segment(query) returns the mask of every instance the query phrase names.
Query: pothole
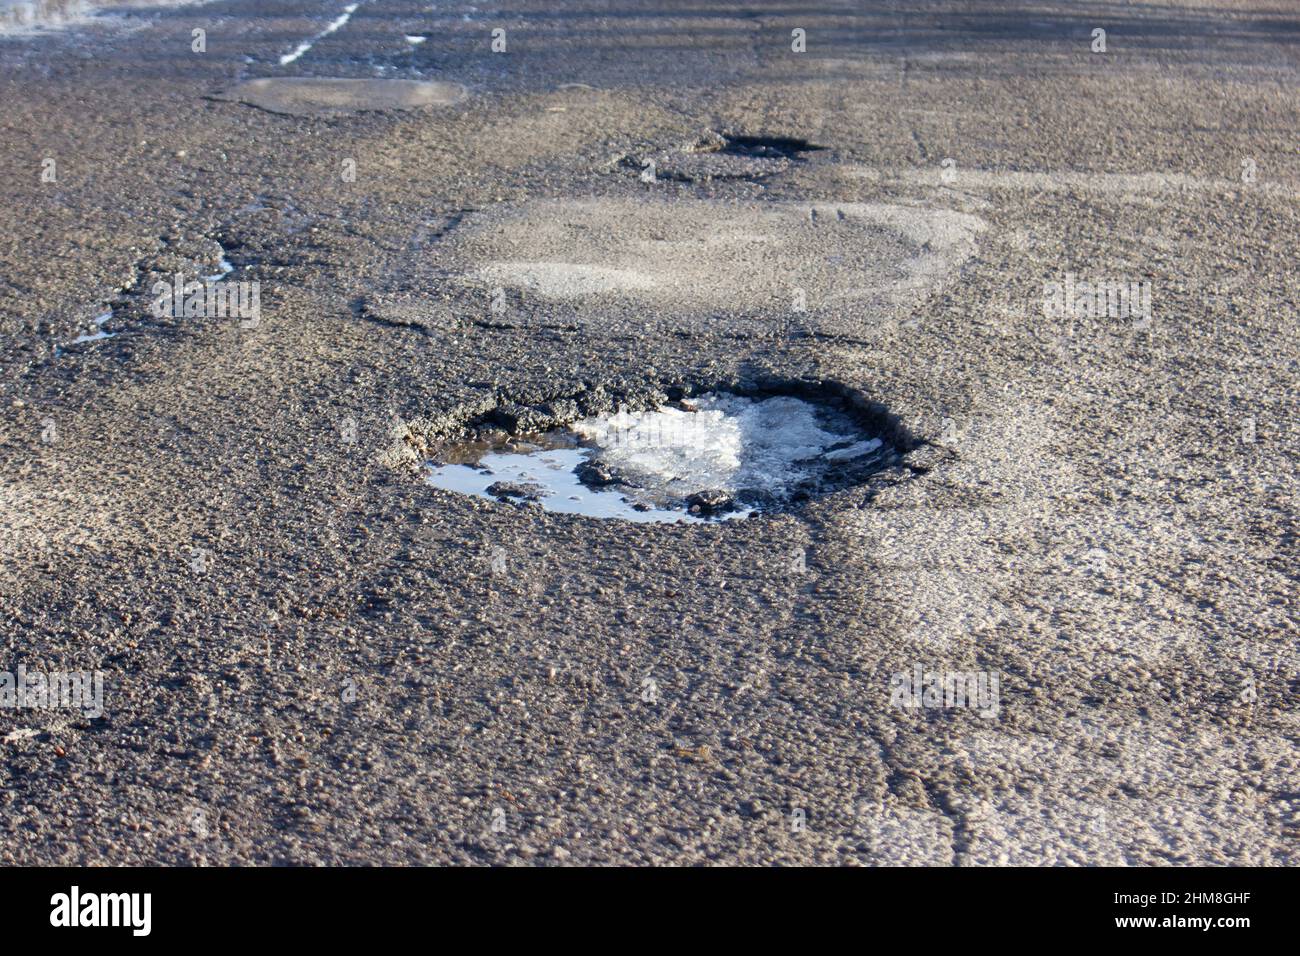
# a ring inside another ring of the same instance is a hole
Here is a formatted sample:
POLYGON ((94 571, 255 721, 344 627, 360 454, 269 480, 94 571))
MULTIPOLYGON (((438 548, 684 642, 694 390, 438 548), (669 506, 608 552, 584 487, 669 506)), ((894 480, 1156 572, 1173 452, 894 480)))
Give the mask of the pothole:
POLYGON ((773 158, 799 159, 803 153, 820 151, 826 148, 815 144, 803 138, 771 136, 724 135, 719 137, 723 142, 712 149, 697 147, 695 152, 718 151, 733 155, 773 158))
POLYGON ((434 446, 426 466, 427 482, 440 489, 564 513, 646 522, 715 521, 789 510, 812 498, 856 485, 897 460, 898 451, 884 434, 873 434, 843 402, 783 394, 743 395, 719 391, 682 399, 639 412, 622 407, 615 413, 577 419, 565 426, 534 433, 513 434, 484 426, 470 440, 434 446))
POLYGON ((717 180, 758 180, 787 170, 794 164, 805 160, 804 154, 825 149, 804 139, 791 137, 735 135, 707 131, 679 148, 637 157, 626 154, 618 158, 616 166, 625 170, 633 170, 646 182, 661 180, 695 183, 717 180))

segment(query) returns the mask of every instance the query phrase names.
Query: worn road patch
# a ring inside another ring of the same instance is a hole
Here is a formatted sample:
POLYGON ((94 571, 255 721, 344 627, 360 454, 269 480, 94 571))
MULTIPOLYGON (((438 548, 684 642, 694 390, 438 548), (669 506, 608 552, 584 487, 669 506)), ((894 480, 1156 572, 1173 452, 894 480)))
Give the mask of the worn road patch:
MULTIPOLYGON (((973 254, 984 223, 976 216, 951 211, 864 203, 587 200, 541 200, 471 216, 450 239, 451 270, 461 283, 489 298, 494 311, 507 315, 515 305, 540 302, 584 325, 615 326, 620 315, 633 314, 638 324, 678 329, 747 332, 807 323, 819 331, 858 331, 937 287, 973 254)), ((538 315, 535 309, 521 308, 519 315, 538 315)))
POLYGON ((241 102, 275 113, 287 115, 316 115, 371 111, 414 109, 423 107, 452 105, 464 98, 465 90, 459 84, 444 82, 375 79, 315 78, 264 78, 245 82, 221 94, 217 98, 241 102))

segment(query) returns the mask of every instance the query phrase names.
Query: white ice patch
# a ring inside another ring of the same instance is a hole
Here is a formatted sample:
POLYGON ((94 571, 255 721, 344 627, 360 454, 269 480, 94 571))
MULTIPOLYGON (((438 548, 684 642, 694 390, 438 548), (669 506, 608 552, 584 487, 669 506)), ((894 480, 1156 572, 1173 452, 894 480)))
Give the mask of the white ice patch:
POLYGON ((101 340, 113 337, 117 334, 104 331, 103 327, 112 317, 111 309, 93 318, 93 330, 72 340, 71 344, 77 344, 101 340))
POLYGON ((511 445, 481 453, 474 463, 429 464, 428 481, 439 488, 491 498, 534 502, 551 511, 643 521, 671 521, 742 517, 756 509, 787 504, 800 492, 812 492, 829 472, 843 477, 844 467, 856 467, 883 447, 880 438, 864 439, 855 424, 843 413, 788 396, 753 399, 720 392, 658 409, 588 418, 536 439, 547 447, 511 445))
POLYGON ((211 283, 220 281, 233 271, 235 267, 228 260, 225 255, 223 250, 219 263, 219 273, 203 277, 205 282, 211 283))
POLYGON ((588 419, 573 424, 574 431, 600 448, 600 458, 611 470, 653 493, 681 497, 708 490, 767 495, 781 501, 810 478, 817 459, 848 460, 880 448, 880 440, 859 441, 848 420, 831 424, 816 406, 794 397, 781 396, 758 400, 735 395, 711 394, 684 403, 686 409, 667 408, 588 419))
POLYGON ((822 457, 827 460, 834 461, 845 461, 860 458, 877 451, 882 446, 882 442, 879 438, 857 442, 847 447, 827 451, 822 457))

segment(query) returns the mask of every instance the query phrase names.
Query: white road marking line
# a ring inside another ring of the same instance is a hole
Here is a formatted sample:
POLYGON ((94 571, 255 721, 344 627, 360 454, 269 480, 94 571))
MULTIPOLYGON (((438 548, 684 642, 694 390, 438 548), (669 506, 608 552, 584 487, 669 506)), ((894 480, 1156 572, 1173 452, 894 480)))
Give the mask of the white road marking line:
POLYGON ((309 40, 301 44, 293 52, 281 56, 279 62, 281 66, 287 65, 295 61, 312 48, 316 42, 343 27, 360 5, 358 1, 345 6, 343 13, 333 21, 321 32, 309 40))

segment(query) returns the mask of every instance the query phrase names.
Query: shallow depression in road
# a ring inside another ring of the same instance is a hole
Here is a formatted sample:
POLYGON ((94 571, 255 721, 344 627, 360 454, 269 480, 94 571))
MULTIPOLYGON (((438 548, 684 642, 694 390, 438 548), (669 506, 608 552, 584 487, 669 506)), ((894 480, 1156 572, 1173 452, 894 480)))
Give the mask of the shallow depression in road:
POLYGON ((785 395, 752 397, 723 393, 711 393, 638 413, 621 408, 616 414, 580 419, 567 427, 532 435, 485 434, 477 440, 439 448, 427 467, 427 480, 437 488, 591 517, 656 522, 724 520, 789 508, 815 495, 852 485, 883 465, 892 452, 880 438, 866 434, 850 415, 834 406, 785 395))

